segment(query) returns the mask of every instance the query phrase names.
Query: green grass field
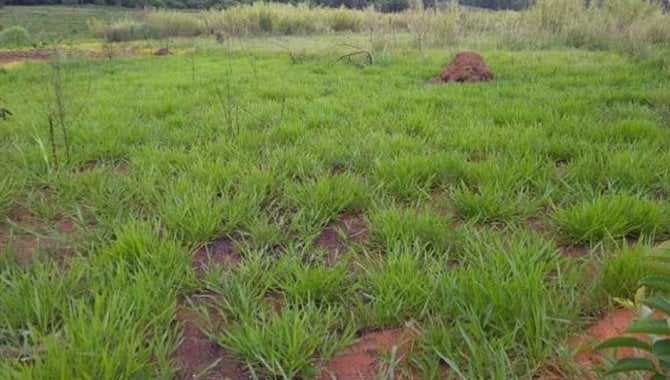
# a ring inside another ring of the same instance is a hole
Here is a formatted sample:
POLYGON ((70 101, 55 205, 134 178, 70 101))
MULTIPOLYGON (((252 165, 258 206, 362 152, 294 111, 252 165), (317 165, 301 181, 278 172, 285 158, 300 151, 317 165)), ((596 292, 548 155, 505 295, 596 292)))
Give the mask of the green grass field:
POLYGON ((437 85, 428 83, 457 51, 453 49, 397 49, 378 54, 373 65, 335 60, 331 47, 356 37, 340 36, 283 39, 294 58, 269 40, 226 45, 203 42, 197 50, 183 48, 166 57, 61 60, 57 64, 27 63, 0 71, 0 105, 13 113, 0 124, 0 379, 161 379, 208 375, 235 378, 328 378, 329 361, 362 336, 378 331, 402 331, 409 344, 377 354, 374 378, 502 379, 558 377, 580 379, 589 371, 574 359, 573 339, 614 306, 613 297, 632 298, 640 278, 651 271, 642 256, 670 235, 670 78, 654 64, 611 53, 568 49, 537 51, 481 50, 496 76, 490 83, 437 85), (199 368, 181 346, 190 328, 225 352, 199 368), (49 108, 63 111, 70 154, 56 124, 57 163, 49 143, 49 108), (59 83, 61 96, 53 96, 54 83, 59 83))
POLYGON ((56 40, 62 40, 69 43, 72 39, 90 36, 88 24, 91 20, 106 21, 122 18, 136 18, 142 15, 140 11, 124 8, 93 6, 82 6, 78 7, 64 6, 32 6, 28 7, 8 6, 0 9, 0 30, 19 25, 26 28, 35 42, 43 41, 47 43, 56 40))

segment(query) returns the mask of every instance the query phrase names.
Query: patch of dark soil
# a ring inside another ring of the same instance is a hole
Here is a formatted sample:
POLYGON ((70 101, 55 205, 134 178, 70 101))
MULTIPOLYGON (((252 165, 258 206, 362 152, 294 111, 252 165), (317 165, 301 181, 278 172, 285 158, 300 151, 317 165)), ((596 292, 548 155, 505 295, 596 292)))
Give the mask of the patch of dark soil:
POLYGON ((581 258, 585 257, 589 255, 590 251, 589 247, 584 245, 574 245, 572 246, 558 246, 558 250, 561 256, 566 257, 581 258))
POLYGON ((447 66, 438 77, 438 80, 442 82, 472 82, 489 81, 493 79, 494 75, 491 69, 485 62, 482 56, 474 52, 460 52, 455 57, 447 66))
POLYGON ((328 261, 332 263, 343 253, 346 251, 351 244, 361 244, 369 239, 370 232, 362 216, 356 213, 346 213, 339 216, 335 221, 331 223, 318 235, 313 244, 317 248, 325 249, 328 254, 328 261))
POLYGON ((167 47, 163 47, 153 52, 153 55, 158 56, 165 56, 172 55, 172 52, 167 47))
POLYGON ((346 173, 346 167, 340 164, 336 164, 331 167, 331 175, 336 176, 344 173, 345 171, 346 173))
POLYGON ((237 266, 241 261, 241 257, 235 247, 234 241, 227 237, 222 237, 207 243, 197 250, 192 261, 192 265, 195 270, 202 273, 206 271, 213 266, 221 266, 225 265, 230 266, 237 266))
POLYGON ((244 366, 235 360, 229 352, 208 337, 200 328, 201 323, 200 318, 196 313, 180 304, 176 310, 174 320, 183 325, 181 340, 173 355, 180 367, 176 377, 183 380, 190 379, 215 380, 224 379, 240 380, 251 378, 245 373, 244 366))
POLYGON ((401 361, 403 360, 406 354, 411 348, 414 339, 414 335, 409 329, 397 329, 369 333, 362 336, 358 339, 349 347, 325 364, 325 367, 317 377, 321 380, 329 380, 334 378, 342 380, 355 379, 374 379, 377 374, 382 370, 380 360, 381 355, 395 351, 395 359, 401 361))

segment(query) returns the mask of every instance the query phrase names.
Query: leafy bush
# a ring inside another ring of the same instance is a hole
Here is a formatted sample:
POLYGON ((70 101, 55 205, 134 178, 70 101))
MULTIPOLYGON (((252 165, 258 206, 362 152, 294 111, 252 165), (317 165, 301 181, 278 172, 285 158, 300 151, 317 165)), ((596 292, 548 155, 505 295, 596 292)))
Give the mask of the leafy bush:
POLYGON ((13 46, 19 46, 28 44, 30 40, 29 33, 24 27, 20 26, 13 26, 0 31, 0 45, 13 46))
MULTIPOLYGON (((607 369, 607 374, 627 373, 641 371, 648 372, 651 379, 659 380, 670 378, 670 299, 667 295, 670 290, 670 269, 663 274, 646 277, 639 284, 644 286, 638 294, 637 307, 640 314, 639 318, 632 322, 624 333, 642 335, 642 339, 630 336, 622 336, 613 338, 601 343, 596 349, 600 350, 630 347, 645 353, 637 357, 623 358, 607 369), (657 293, 651 297, 645 298, 645 287, 657 293)), ((670 259, 670 246, 667 242, 655 250, 648 258, 653 265, 665 265, 665 269, 669 269, 670 259)))

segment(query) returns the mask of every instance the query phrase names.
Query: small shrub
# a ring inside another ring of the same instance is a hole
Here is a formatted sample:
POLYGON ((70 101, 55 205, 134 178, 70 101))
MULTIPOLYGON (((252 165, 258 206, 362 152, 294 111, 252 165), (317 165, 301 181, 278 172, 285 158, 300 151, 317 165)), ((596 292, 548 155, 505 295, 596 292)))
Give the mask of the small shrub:
MULTIPOLYGON (((644 378, 659 379, 670 379, 670 300, 667 295, 670 290, 670 273, 666 272, 660 275, 649 276, 640 281, 642 287, 636 296, 635 303, 628 301, 623 304, 638 311, 639 317, 632 322, 624 334, 635 334, 635 336, 624 335, 607 340, 595 348, 598 350, 617 349, 625 347, 636 349, 636 352, 645 353, 635 357, 629 357, 621 359, 607 369, 607 374, 635 373, 641 371, 649 374, 644 378), (651 297, 646 297, 646 288, 656 293, 651 297)), ((648 260, 650 265, 666 265, 670 260, 667 242, 653 251, 648 260)))
POLYGON ((24 27, 20 26, 13 26, 0 31, 0 45, 11 46, 20 46, 28 44, 30 41, 30 37, 28 31, 24 27))

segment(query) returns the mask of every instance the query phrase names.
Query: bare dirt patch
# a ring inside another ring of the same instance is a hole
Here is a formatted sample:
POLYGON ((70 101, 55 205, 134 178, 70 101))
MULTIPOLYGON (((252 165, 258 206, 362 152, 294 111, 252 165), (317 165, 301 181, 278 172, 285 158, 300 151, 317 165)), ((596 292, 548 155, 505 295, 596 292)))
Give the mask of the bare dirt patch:
POLYGON ((438 77, 438 80, 442 82, 474 82, 489 81, 493 79, 494 75, 490 67, 485 62, 482 56, 474 52, 460 52, 455 57, 447 66, 438 77))
POLYGON ((193 268, 198 272, 202 273, 214 266, 237 266, 241 261, 241 256, 237 251, 233 240, 227 237, 222 237, 207 243, 197 250, 193 258, 192 263, 193 268))
POLYGON ((174 320, 183 325, 181 340, 173 355, 179 364, 180 368, 177 372, 177 379, 191 379, 214 380, 225 379, 240 380, 249 378, 241 364, 235 361, 231 354, 208 337, 200 328, 201 322, 200 317, 193 311, 182 305, 178 305, 175 314, 174 320))
POLYGON ((326 364, 324 370, 319 374, 318 379, 323 380, 338 379, 342 380, 357 379, 374 379, 376 375, 382 370, 380 358, 382 354, 395 352, 395 359, 401 361, 403 360, 406 354, 411 348, 414 339, 414 335, 409 329, 399 329, 374 332, 363 335, 345 350, 337 355, 326 364))
MULTIPOLYGON (((627 309, 618 309, 607 314, 601 319, 596 322, 587 329, 584 337, 581 337, 570 342, 571 347, 578 349, 578 354, 574 357, 576 362, 586 369, 592 369, 599 365, 604 364, 606 354, 612 355, 615 351, 611 350, 604 352, 594 351, 593 348, 600 343, 608 339, 621 336, 635 318, 636 314, 632 311, 627 309)), ((619 348, 616 353, 616 360, 635 356, 635 350, 631 348, 619 348)))
POLYGON ((0 63, 4 63, 25 60, 44 61, 50 59, 53 55, 53 50, 38 49, 33 50, 15 51, 0 51, 0 63))
POLYGON ((339 216, 335 221, 330 223, 317 237, 313 243, 315 247, 326 250, 328 254, 327 259, 331 264, 353 244, 361 244, 368 240, 370 236, 370 231, 361 214, 355 213, 346 213, 339 216))
POLYGON ((152 53, 155 56, 165 56, 172 55, 172 53, 167 47, 163 47, 157 50, 152 53))
POLYGON ((331 167, 331 175, 335 176, 340 175, 346 172, 346 167, 340 164, 336 164, 331 167))
POLYGON ((584 245, 574 245, 572 246, 558 246, 558 250, 561 256, 566 257, 581 258, 585 257, 589 255, 590 251, 589 247, 584 245))
MULTIPOLYGON (((46 61, 60 54, 76 57, 103 58, 110 58, 110 53, 106 51, 84 50, 75 50, 59 51, 51 49, 34 49, 30 50, 20 50, 0 51, 0 64, 5 63, 9 63, 23 61, 46 61)), ((126 49, 112 52, 111 57, 129 57, 139 55, 138 51, 131 49, 126 49)))
POLYGON ((14 258, 19 265, 28 265, 33 261, 37 252, 44 251, 65 269, 67 265, 66 259, 75 251, 70 241, 77 237, 78 232, 74 220, 63 218, 50 225, 37 218, 18 204, 10 213, 8 222, 0 222, 0 249, 5 249, 12 253, 14 258))

